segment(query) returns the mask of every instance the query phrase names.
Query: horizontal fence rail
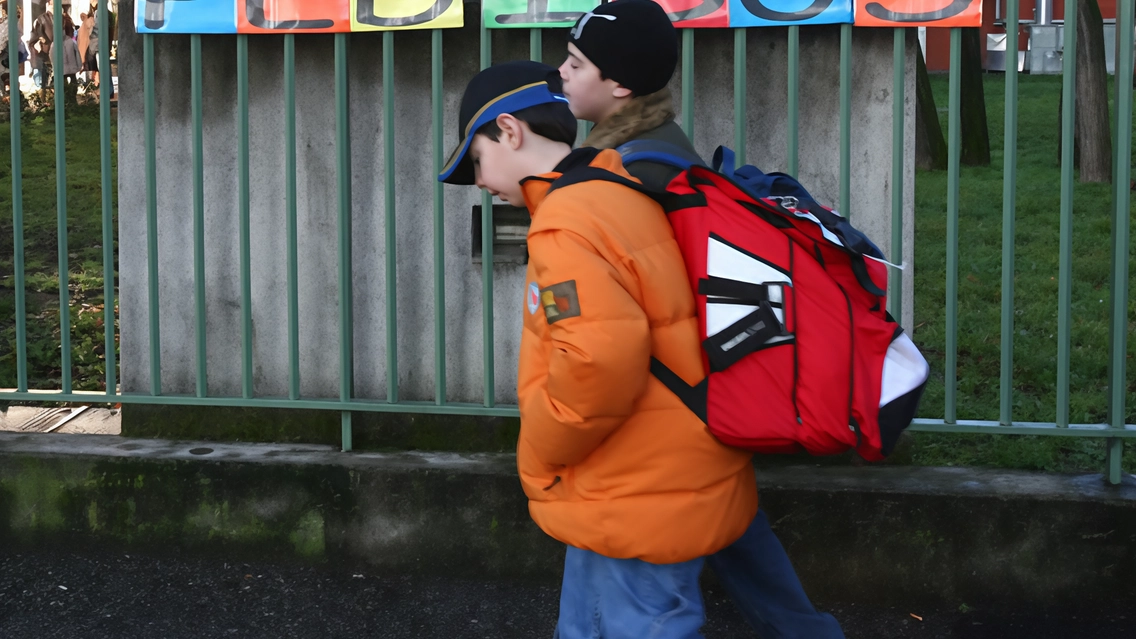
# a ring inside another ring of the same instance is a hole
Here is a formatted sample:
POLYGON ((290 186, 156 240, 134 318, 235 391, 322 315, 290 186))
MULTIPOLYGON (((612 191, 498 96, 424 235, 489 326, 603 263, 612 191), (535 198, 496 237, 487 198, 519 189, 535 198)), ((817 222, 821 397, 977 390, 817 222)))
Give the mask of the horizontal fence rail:
MULTIPOLYGON (((394 105, 396 41, 404 36, 388 30, 381 35, 383 156, 385 267, 387 393, 385 399, 356 398, 352 272, 352 168, 349 63, 350 34, 334 34, 334 119, 339 367, 338 398, 301 395, 298 232, 296 101, 296 34, 283 36, 284 149, 286 254, 287 397, 268 397, 255 393, 252 312, 252 234, 250 219, 249 35, 234 35, 237 132, 236 140, 240 310, 240 396, 210 395, 207 366, 205 211, 202 37, 142 34, 142 97, 144 125, 146 258, 150 387, 147 393, 120 393, 115 352, 116 309, 109 38, 100 38, 98 56, 106 78, 99 91, 104 319, 105 392, 73 390, 68 274, 68 199, 64 99, 55 103, 61 383, 57 389, 36 389, 28 374, 25 227, 20 92, 14 90, 10 104, 13 255, 15 388, 0 392, 0 401, 156 404, 179 406, 319 409, 341 411, 342 449, 352 450, 352 412, 420 413, 516 417, 517 407, 495 403, 494 292, 492 197, 482 197, 481 260, 484 401, 474 404, 447 401, 447 293, 445 191, 440 183, 431 192, 433 291, 434 392, 432 400, 408 401, 400 396, 397 312, 396 192, 394 127, 398 124, 394 105), (161 111, 155 99, 155 38, 189 37, 192 123, 192 200, 195 394, 177 395, 163 393, 158 279, 159 235, 156 125, 161 111)), ((1019 422, 1014 417, 1015 245, 1018 143, 1018 73, 1015 64, 1006 64, 1001 225, 1000 360, 997 375, 986 381, 999 387, 997 421, 958 418, 960 189, 962 29, 951 28, 947 140, 945 351, 943 355, 944 405, 923 405, 923 415, 941 410, 941 417, 917 418, 910 428, 915 431, 1096 437, 1108 439, 1107 476, 1119 483, 1124 440, 1136 437, 1136 426, 1126 422, 1132 99, 1131 82, 1118 82, 1115 97, 1114 201, 1112 211, 1108 420, 1098 424, 1070 424, 1074 164, 1076 10, 1071 0, 1065 37, 1060 184, 1059 287, 1057 298, 1057 399, 1051 422, 1019 422)), ((889 260, 904 263, 904 168, 913 160, 904 155, 905 93, 913 35, 910 29, 894 28, 889 260)), ((848 217, 851 203, 853 38, 857 31, 844 24, 839 28, 838 146, 840 211, 848 217)), ((424 138, 435 174, 445 163, 446 96, 443 91, 443 29, 430 32, 429 60, 430 131, 424 138)), ((763 168, 799 174, 800 25, 787 29, 787 95, 786 166, 763 168)), ((746 160, 747 91, 752 71, 747 68, 747 28, 734 30, 733 143, 740 160, 746 160)), ((695 33, 683 28, 681 43, 681 126, 694 135, 695 33)), ((1133 49, 1133 5, 1119 2, 1118 33, 1121 52, 1133 49)), ((480 67, 493 63, 492 31, 480 28, 480 67)), ((890 310, 898 317, 904 307, 901 280, 895 276, 890 287, 890 310)), ((1007 0, 1007 31, 1017 32, 1019 0, 1007 0)), ((531 58, 541 59, 542 31, 530 30, 531 58)), ((1131 56, 1117 59, 1117 78, 1133 77, 1131 56)), ((55 96, 64 95, 64 78, 55 75, 55 96)), ((17 47, 11 47, 11 68, 17 68, 17 47)), ((19 37, 15 21, 9 22, 11 40, 19 37)), ((106 3, 99 7, 99 20, 106 24, 106 3)))

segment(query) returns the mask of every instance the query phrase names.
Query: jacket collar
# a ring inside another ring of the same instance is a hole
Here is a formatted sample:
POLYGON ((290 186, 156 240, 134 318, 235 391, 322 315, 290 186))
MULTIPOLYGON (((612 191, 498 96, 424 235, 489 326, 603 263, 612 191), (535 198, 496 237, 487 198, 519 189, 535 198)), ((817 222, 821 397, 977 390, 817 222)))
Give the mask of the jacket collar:
POLYGON ((571 152, 556 166, 552 172, 526 178, 520 182, 526 205, 531 215, 535 215, 537 209, 548 194, 553 182, 558 178, 572 170, 589 166, 603 169, 624 177, 630 178, 629 174, 624 170, 620 154, 613 150, 603 150, 586 147, 581 147, 571 152))
POLYGON ((635 97, 619 111, 603 122, 596 125, 582 145, 603 149, 611 149, 673 120, 675 116, 670 88, 664 88, 656 93, 635 97))

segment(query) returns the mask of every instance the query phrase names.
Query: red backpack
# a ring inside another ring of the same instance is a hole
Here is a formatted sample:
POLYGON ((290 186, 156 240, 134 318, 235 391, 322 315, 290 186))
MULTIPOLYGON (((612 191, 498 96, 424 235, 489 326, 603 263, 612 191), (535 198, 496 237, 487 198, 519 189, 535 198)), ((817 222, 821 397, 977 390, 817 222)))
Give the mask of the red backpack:
POLYGON ((677 238, 696 299, 707 377, 693 388, 657 359, 652 359, 651 372, 707 424, 709 431, 725 444, 762 453, 791 453, 803 450, 816 455, 837 454, 852 448, 869 461, 884 459, 914 417, 930 368, 911 340, 886 311, 887 266, 878 248, 837 213, 816 203, 793 178, 776 174, 767 175, 750 166, 733 169, 731 152, 720 147, 714 166, 726 165, 726 172, 712 170, 674 147, 652 142, 621 147, 625 165, 641 159, 683 168, 661 195, 605 170, 590 167, 565 174, 554 186, 594 179, 618 182, 653 196, 664 206, 677 238))

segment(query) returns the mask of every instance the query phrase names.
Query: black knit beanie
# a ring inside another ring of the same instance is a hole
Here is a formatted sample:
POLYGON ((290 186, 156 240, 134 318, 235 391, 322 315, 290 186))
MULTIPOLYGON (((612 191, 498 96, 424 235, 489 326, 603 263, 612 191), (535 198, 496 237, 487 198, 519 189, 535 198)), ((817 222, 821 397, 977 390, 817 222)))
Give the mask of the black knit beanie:
POLYGON ((678 44, 677 33, 664 9, 653 0, 618 0, 600 6, 582 16, 569 33, 568 41, 576 46, 601 72, 605 78, 614 80, 637 95, 647 95, 662 90, 673 76, 678 60, 678 44))

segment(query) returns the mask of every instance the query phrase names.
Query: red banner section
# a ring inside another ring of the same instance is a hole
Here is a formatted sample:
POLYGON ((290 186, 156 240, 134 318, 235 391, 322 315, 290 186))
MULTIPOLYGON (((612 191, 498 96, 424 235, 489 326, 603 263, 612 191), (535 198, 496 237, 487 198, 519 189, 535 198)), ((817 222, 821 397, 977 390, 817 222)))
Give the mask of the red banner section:
POLYGON ((982 19, 982 0, 866 0, 856 2, 854 23, 858 27, 980 27, 982 19))

